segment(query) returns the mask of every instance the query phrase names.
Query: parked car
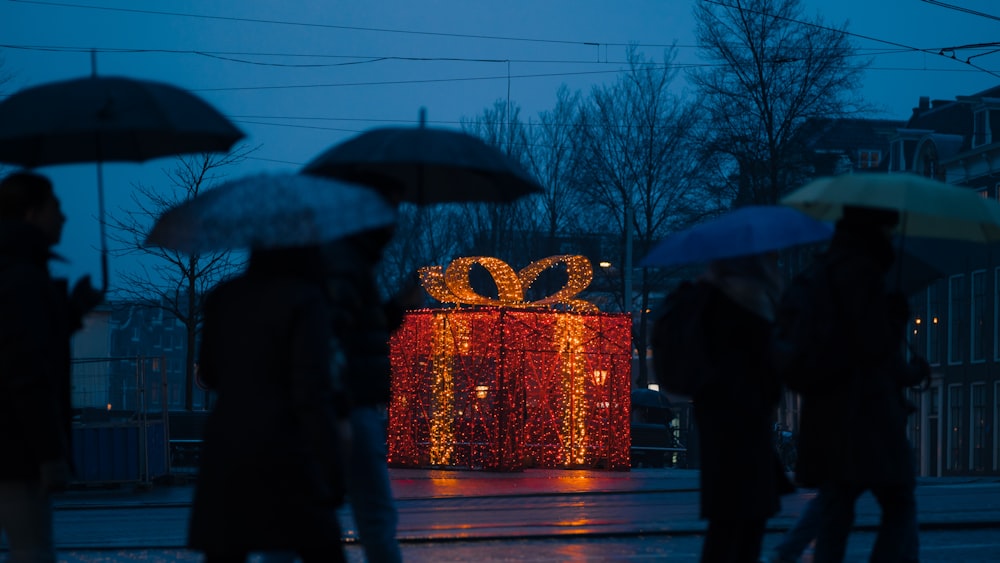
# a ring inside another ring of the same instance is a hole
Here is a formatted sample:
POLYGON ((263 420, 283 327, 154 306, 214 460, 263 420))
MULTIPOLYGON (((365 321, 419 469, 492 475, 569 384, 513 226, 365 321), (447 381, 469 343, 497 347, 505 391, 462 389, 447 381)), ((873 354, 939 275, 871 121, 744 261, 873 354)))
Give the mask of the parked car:
POLYGON ((658 391, 647 389, 635 389, 631 395, 631 441, 630 454, 632 467, 685 467, 687 449, 680 439, 678 421, 668 398, 658 391))

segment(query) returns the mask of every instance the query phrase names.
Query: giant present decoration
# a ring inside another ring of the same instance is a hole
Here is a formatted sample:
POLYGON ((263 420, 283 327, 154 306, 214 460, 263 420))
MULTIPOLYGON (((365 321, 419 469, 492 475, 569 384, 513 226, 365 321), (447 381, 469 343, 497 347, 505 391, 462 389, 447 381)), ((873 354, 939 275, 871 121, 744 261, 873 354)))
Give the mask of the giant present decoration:
POLYGON ((625 313, 603 313, 577 295, 592 281, 592 268, 583 256, 561 255, 540 260, 517 272, 499 258, 469 257, 454 259, 446 269, 438 266, 421 269, 421 282, 430 295, 453 308, 411 310, 391 340, 392 397, 389 409, 388 462, 397 467, 446 467, 514 471, 528 467, 629 469, 629 411, 631 356, 631 316, 625 313), (524 295, 543 271, 565 265, 567 281, 559 291, 531 302, 524 295), (469 277, 475 264, 486 269, 497 288, 497 298, 482 295, 473 289, 469 277))

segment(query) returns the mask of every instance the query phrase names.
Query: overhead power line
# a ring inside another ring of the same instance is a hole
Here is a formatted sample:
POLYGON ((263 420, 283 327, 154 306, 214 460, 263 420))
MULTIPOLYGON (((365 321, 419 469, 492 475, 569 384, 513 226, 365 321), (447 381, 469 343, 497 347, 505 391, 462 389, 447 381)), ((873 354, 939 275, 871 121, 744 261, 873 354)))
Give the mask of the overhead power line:
MULTIPOLYGON (((107 47, 89 47, 50 45, 39 45, 0 43, 0 48, 52 52, 132 54, 152 53, 163 54, 195 55, 244 64, 279 67, 299 68, 334 67, 390 61, 419 62, 448 62, 502 64, 566 64, 589 65, 628 65, 628 60, 558 59, 488 58, 478 57, 440 57, 385 55, 341 55, 337 54, 239 51, 227 51, 184 49, 107 47), (253 61, 238 57, 277 57, 298 58, 349 59, 345 62, 326 64, 306 64, 253 61)), ((861 48, 854 56, 864 57, 911 53, 912 49, 873 49, 868 52, 861 48)), ((694 45, 677 45, 678 48, 698 48, 694 45)), ((934 50, 947 50, 950 48, 935 48, 934 50)), ((700 66, 713 66, 708 63, 700 66)))
POLYGON ((946 3, 938 0, 920 0, 926 3, 937 6, 965 13, 989 19, 1000 21, 1000 16, 989 14, 964 7, 946 3))
MULTIPOLYGON (((203 88, 191 88, 192 91, 208 92, 217 91, 275 90, 305 88, 324 88, 420 84, 500 80, 544 78, 606 74, 620 74, 621 69, 611 70, 529 74, 484 76, 472 77, 454 77, 446 78, 381 81, 335 83, 307 84, 290 85, 286 84, 278 85, 203 88)), ((675 66, 705 66, 703 65, 671 65, 675 66)))
MULTIPOLYGON (((82 5, 70 3, 39 0, 10 0, 23 3, 50 6, 141 14, 242 22, 330 29, 388 33, 459 38, 543 43, 588 46, 626 46, 630 43, 606 43, 593 41, 563 40, 536 38, 436 32, 328 24, 312 22, 306 22, 200 14, 159 10, 82 5)), ((642 46, 654 46, 667 47, 671 45, 646 44, 642 46)))

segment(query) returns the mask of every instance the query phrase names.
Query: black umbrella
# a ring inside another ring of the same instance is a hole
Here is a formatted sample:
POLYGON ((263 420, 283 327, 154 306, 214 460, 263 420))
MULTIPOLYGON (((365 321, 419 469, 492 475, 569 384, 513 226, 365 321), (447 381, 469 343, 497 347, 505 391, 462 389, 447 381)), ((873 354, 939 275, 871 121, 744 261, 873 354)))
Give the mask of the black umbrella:
POLYGON ((371 185, 395 184, 403 188, 403 200, 419 204, 450 202, 509 202, 526 195, 543 191, 541 186, 521 165, 498 149, 471 135, 459 131, 425 127, 421 119, 421 126, 412 128, 381 128, 368 131, 330 148, 305 165, 303 172, 371 185))
POLYGON ((120 77, 91 77, 48 83, 19 91, 0 103, 0 161, 28 167, 93 161, 97 163, 102 262, 103 290, 107 288, 107 264, 104 225, 103 176, 101 163, 105 161, 140 162, 158 157, 201 152, 224 152, 244 136, 232 123, 200 98, 184 90, 164 83, 120 77))

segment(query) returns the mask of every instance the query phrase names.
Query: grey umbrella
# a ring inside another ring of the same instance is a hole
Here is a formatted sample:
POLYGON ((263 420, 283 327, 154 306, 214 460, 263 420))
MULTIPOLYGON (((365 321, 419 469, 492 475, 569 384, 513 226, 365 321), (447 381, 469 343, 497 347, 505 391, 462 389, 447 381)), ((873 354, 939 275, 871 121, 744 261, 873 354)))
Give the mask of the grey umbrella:
POLYGON ((244 135, 221 114, 195 95, 165 83, 120 77, 91 77, 48 83, 19 91, 0 103, 0 161, 28 167, 93 161, 97 163, 99 211, 100 217, 103 289, 107 289, 107 259, 105 230, 102 161, 140 162, 158 157, 201 152, 225 152, 244 135))
POLYGON ((379 187, 395 184, 403 190, 402 200, 418 204, 453 202, 509 202, 530 194, 542 192, 542 187, 518 162, 478 138, 460 131, 426 127, 422 126, 410 128, 381 128, 370 130, 329 149, 307 163, 303 169, 304 173, 338 178, 379 187))
POLYGON ((196 253, 232 249, 290 247, 321 244, 363 231, 394 225, 396 220, 396 208, 369 188, 340 181, 297 174, 258 174, 229 181, 167 210, 157 219, 145 242, 145 246, 156 246, 188 253, 196 253))

